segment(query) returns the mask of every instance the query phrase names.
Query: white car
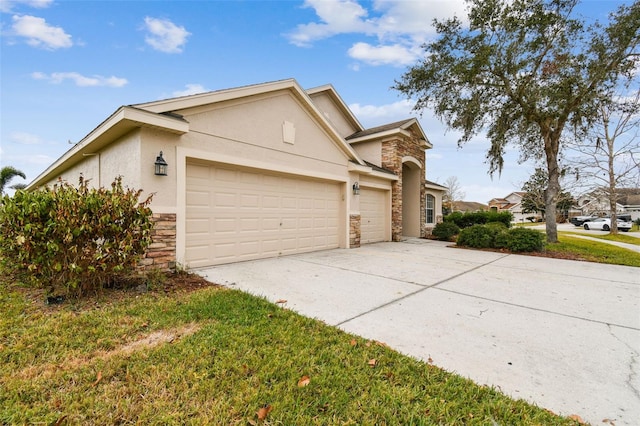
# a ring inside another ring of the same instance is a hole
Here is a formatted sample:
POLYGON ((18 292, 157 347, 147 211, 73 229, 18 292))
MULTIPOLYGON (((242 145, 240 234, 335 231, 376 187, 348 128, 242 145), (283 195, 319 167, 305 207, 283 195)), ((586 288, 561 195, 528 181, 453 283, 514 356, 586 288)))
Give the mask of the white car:
MULTIPOLYGON (((596 230, 609 231, 611 228, 611 218, 597 218, 583 224, 584 230, 596 230)), ((632 222, 628 222, 617 219, 617 225, 618 229, 625 232, 629 231, 632 227, 632 222)))

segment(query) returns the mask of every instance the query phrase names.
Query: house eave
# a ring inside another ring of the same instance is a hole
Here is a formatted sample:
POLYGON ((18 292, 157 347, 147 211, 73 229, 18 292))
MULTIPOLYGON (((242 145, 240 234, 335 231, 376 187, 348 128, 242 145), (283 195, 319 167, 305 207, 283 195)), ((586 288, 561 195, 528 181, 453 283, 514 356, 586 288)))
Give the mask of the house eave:
POLYGON ((150 128, 174 134, 180 135, 189 131, 189 123, 182 119, 168 115, 159 114, 124 105, 116 111, 64 154, 31 182, 27 185, 27 189, 33 189, 55 178, 66 170, 84 159, 85 155, 95 153, 99 151, 112 142, 138 128, 150 128))
POLYGON ((361 174, 380 178, 391 181, 398 181, 400 177, 390 172, 384 172, 375 170, 371 167, 367 165, 363 165, 350 162, 348 165, 348 172, 357 172, 361 174))

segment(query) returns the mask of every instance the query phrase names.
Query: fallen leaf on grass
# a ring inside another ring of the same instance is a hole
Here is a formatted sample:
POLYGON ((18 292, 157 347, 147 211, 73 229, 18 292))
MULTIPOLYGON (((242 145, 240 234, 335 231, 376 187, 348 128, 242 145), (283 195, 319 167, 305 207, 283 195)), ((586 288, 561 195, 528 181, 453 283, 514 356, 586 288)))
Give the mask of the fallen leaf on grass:
POLYGON ((58 419, 54 424, 53 422, 53 426, 58 426, 62 425, 65 421, 67 417, 67 415, 64 415, 58 419))
POLYGON ((357 344, 357 343, 356 339, 352 339, 350 342, 351 347, 352 346, 356 346, 357 344))
POLYGON ((95 387, 102 379, 102 373, 100 370, 97 374, 95 382, 91 385, 95 387))
POLYGON ((310 384, 310 377, 306 375, 305 375, 301 377, 298 382, 298 387, 304 387, 310 384))
POLYGON ((434 361, 433 360, 429 355, 427 362, 429 363, 427 364, 433 364, 434 361))
POLYGON ((569 419, 576 421, 580 424, 586 424, 584 420, 578 415, 576 414, 574 414, 569 416, 569 419))
POLYGON ((375 367, 377 363, 376 359, 371 359, 368 361, 368 365, 372 367, 375 367))
POLYGON ((264 420, 267 416, 272 410, 272 406, 270 405, 266 405, 258 410, 257 413, 256 413, 259 420, 264 420))
POLYGON ((282 304, 287 303, 287 300, 285 299, 280 299, 275 302, 277 304, 282 304))
POLYGON ((615 426, 615 424, 614 420, 613 420, 606 418, 602 420, 602 423, 606 423, 610 425, 615 426))

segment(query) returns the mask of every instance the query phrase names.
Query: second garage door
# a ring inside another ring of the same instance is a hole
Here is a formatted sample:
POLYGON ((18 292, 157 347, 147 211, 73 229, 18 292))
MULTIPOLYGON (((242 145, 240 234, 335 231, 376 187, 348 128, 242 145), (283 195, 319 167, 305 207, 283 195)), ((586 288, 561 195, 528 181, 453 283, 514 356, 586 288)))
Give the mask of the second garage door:
POLYGON ((361 243, 363 244, 384 241, 388 241, 389 239, 387 230, 388 228, 389 217, 387 213, 387 191, 364 188, 361 190, 360 201, 361 225, 361 243))
POLYGON ((189 267, 198 267, 298 253, 339 247, 339 238, 341 227, 340 201, 341 197, 340 183, 308 179, 289 175, 280 175, 223 165, 195 161, 187 163, 186 196, 186 262, 189 267))

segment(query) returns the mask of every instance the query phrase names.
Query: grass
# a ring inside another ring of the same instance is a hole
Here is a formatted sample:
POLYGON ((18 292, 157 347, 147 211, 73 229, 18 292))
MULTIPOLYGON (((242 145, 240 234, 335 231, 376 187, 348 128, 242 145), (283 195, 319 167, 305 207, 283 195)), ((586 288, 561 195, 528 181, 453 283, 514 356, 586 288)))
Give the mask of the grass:
POLYGON ((620 242, 630 244, 636 245, 640 245, 640 238, 627 235, 623 233, 617 233, 619 234, 595 235, 589 235, 590 237, 602 239, 604 240, 620 242))
POLYGON ((251 424, 317 425, 402 424, 422 425, 445 424, 501 424, 560 425, 577 423, 520 400, 511 399, 492 388, 479 385, 426 363, 399 354, 382 343, 364 340, 242 292, 219 288, 165 294, 162 289, 148 293, 130 292, 107 303, 104 297, 88 303, 70 302, 51 308, 25 293, 0 282, 0 417, 0 424, 251 424))
MULTIPOLYGON (((623 265, 640 267, 640 253, 628 249, 615 246, 606 243, 602 243, 573 236, 568 233, 562 233, 559 237, 559 243, 553 244, 547 244, 545 250, 546 254, 556 257, 565 258, 571 258, 601 263, 623 265)), ((621 235, 610 238, 602 238, 618 241, 622 240, 618 237, 635 238, 621 235)), ((607 237, 606 235, 601 237, 607 237)))

